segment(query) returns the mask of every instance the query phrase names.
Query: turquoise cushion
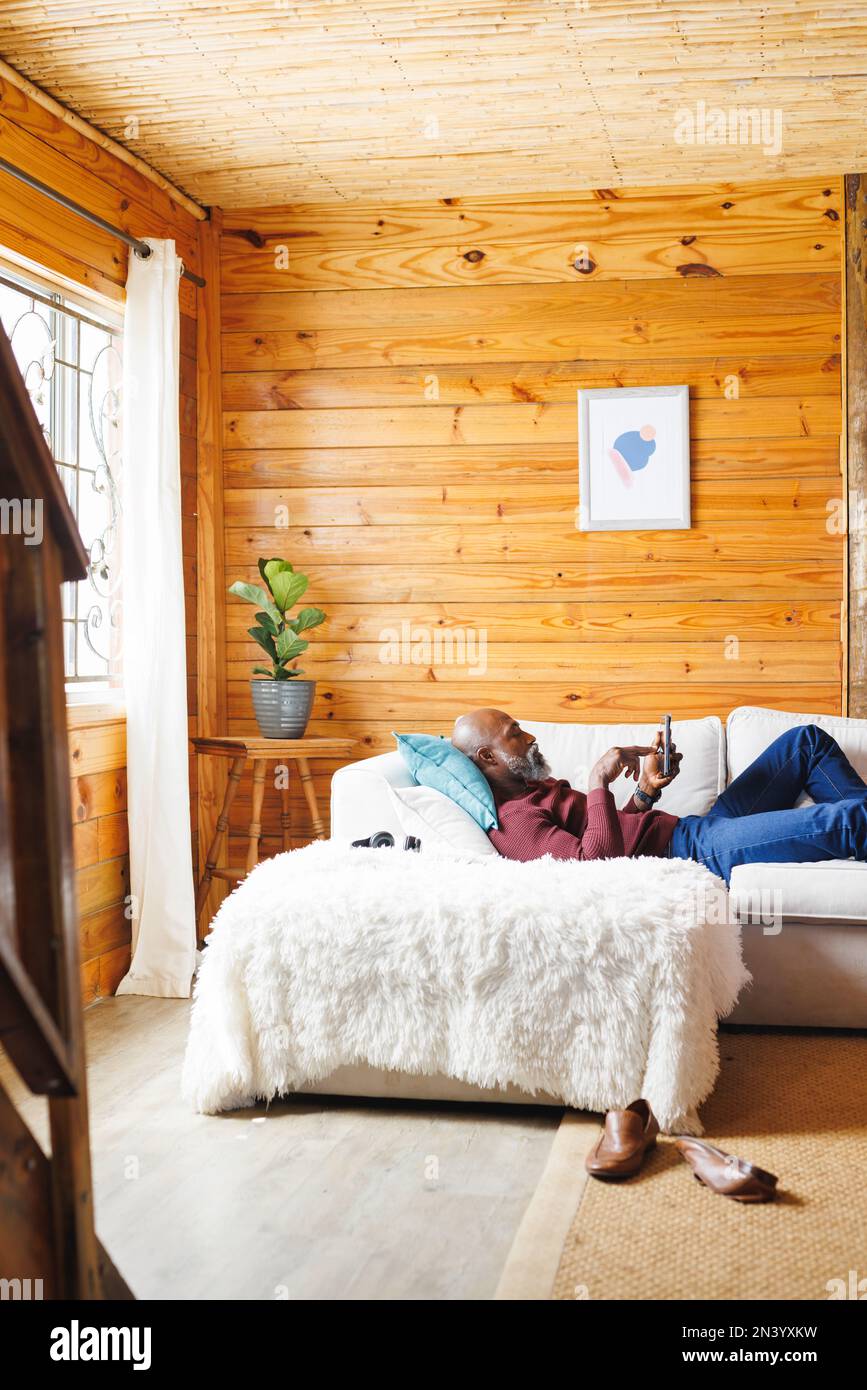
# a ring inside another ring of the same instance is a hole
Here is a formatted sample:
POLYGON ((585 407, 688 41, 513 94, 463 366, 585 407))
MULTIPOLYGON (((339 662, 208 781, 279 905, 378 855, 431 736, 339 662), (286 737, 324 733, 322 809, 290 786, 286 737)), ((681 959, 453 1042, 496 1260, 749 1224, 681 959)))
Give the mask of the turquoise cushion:
POLYGON ((493 793, 487 780, 471 759, 454 747, 445 737, 423 734, 394 734, 400 752, 416 782, 442 792, 470 815, 484 831, 496 828, 498 824, 493 793))

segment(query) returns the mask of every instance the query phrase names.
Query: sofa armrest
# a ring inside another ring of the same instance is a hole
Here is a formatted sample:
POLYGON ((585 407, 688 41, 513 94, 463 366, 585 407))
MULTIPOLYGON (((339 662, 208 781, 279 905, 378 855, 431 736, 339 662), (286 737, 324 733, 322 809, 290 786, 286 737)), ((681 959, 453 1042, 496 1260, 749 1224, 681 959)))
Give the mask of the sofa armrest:
POLYGON ((347 842, 368 837, 377 831, 388 829, 399 843, 403 833, 390 787, 411 787, 415 784, 399 752, 395 751, 345 765, 333 774, 331 786, 331 838, 347 842))

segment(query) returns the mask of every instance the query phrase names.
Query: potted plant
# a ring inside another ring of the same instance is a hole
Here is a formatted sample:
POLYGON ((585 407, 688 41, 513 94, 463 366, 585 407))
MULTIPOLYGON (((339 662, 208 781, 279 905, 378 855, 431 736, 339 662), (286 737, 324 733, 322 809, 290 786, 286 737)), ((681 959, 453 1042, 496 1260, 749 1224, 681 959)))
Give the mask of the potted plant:
POLYGON ((300 634, 321 624, 327 615, 317 607, 304 607, 293 618, 287 615, 308 588, 308 576, 295 572, 290 562, 277 558, 259 558, 258 566, 264 587, 236 580, 228 591, 255 606, 257 626, 249 628, 249 634, 265 652, 271 661, 270 669, 259 665, 253 668, 253 675, 265 678, 251 680, 252 699, 257 721, 262 735, 269 738, 299 738, 303 736, 310 716, 316 685, 315 681, 298 679, 304 672, 293 662, 310 644, 300 634))

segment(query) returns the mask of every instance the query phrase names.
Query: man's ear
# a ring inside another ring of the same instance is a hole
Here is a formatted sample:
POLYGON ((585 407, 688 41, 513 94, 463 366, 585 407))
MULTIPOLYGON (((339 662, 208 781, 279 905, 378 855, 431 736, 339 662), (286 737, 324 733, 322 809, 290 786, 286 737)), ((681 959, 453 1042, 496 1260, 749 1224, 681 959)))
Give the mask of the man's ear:
POLYGON ((496 762, 496 758, 491 748, 487 746, 482 746, 477 751, 477 758, 478 762, 493 766, 496 762))

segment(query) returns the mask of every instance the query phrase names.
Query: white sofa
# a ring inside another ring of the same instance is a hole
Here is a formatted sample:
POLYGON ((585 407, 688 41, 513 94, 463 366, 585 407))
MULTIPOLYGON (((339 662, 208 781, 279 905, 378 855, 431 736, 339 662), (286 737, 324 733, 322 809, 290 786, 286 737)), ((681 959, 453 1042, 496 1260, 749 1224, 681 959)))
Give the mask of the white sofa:
MULTIPOLYGON (((754 980, 730 1016, 730 1022, 769 1025, 867 1028, 867 865, 843 860, 833 863, 741 866, 731 875, 730 904, 743 923, 743 953, 754 980)), ((717 794, 787 727, 814 722, 833 734, 861 776, 867 781, 867 721, 794 714, 747 706, 732 711, 725 728, 717 717, 673 722, 673 737, 684 756, 681 776, 664 792, 660 807, 677 815, 705 814, 717 794)), ((331 802, 332 837, 348 841, 388 829, 398 838, 410 833, 459 853, 494 853, 485 835, 466 814, 456 836, 456 808, 437 792, 415 786, 398 751, 345 766, 333 776, 331 802)), ((594 725, 543 723, 521 720, 522 726, 535 734, 555 776, 567 778, 576 788, 585 789, 590 767, 604 750, 615 744, 648 742, 657 725, 594 725)), ((365 1067, 315 1089, 342 1093, 478 1099, 476 1089, 430 1078, 372 1077, 365 1067)), ((625 803, 629 792, 625 778, 612 786, 619 805, 625 803)), ((518 1092, 509 1099, 527 1099, 518 1092)))

